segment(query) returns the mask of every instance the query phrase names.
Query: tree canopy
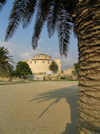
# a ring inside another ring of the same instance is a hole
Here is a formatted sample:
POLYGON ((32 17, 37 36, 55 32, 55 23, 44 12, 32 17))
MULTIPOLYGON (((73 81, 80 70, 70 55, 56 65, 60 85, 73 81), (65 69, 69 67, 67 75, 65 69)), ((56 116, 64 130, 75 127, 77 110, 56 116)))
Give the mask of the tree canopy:
POLYGON ((10 63, 14 63, 11 55, 10 57, 9 54, 10 53, 7 48, 1 47, 0 48, 0 72, 1 76, 6 75, 10 75, 10 74, 13 70, 13 65, 10 63))
POLYGON ((74 12, 75 5, 77 2, 77 0, 71 1, 73 0, 67 0, 67 2, 64 0, 15 0, 13 4, 13 5, 10 16, 9 17, 9 23, 6 32, 5 40, 9 40, 12 37, 21 22, 23 24, 23 28, 27 28, 27 27, 30 23, 35 12, 35 11, 37 12, 36 17, 35 25, 34 26, 34 30, 32 38, 32 43, 33 49, 36 49, 40 35, 41 32, 44 25, 45 21, 47 21, 47 29, 49 37, 53 36, 53 35, 55 31, 56 30, 58 34, 59 45, 60 49, 60 54, 63 55, 67 56, 68 46, 70 38, 70 32, 71 34, 73 20, 72 16, 73 10, 74 12))
POLYGON ((74 64, 76 72, 77 74, 79 70, 79 62, 78 62, 74 64))
POLYGON ((58 71, 58 66, 55 61, 52 61, 51 66, 50 64, 49 69, 55 73, 58 71))
POLYGON ((29 66, 26 62, 20 61, 19 61, 16 66, 16 70, 15 70, 14 74, 20 76, 31 74, 32 74, 32 72, 29 66))

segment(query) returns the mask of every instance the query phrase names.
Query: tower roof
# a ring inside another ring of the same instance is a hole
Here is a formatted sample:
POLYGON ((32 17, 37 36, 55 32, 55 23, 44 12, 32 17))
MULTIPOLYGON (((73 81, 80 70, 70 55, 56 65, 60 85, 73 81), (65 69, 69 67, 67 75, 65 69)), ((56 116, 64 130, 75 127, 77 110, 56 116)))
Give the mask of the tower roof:
POLYGON ((32 57, 34 58, 32 59, 38 59, 36 60, 42 59, 46 59, 44 60, 48 59, 51 60, 51 56, 41 53, 32 57))

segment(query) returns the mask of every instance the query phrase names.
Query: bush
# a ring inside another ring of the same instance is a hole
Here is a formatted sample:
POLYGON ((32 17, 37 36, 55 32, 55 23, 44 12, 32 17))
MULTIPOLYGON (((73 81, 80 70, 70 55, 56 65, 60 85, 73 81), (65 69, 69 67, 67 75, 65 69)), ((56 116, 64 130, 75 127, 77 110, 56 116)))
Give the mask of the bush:
POLYGON ((52 61, 51 66, 50 64, 49 69, 55 73, 58 71, 58 66, 56 62, 54 61, 52 61))
POLYGON ((60 79, 66 79, 66 77, 60 77, 60 79))
POLYGON ((16 66, 16 70, 14 71, 12 75, 19 76, 20 79, 21 75, 24 79, 25 77, 25 75, 32 74, 31 68, 29 66, 26 62, 20 61, 19 61, 16 66))

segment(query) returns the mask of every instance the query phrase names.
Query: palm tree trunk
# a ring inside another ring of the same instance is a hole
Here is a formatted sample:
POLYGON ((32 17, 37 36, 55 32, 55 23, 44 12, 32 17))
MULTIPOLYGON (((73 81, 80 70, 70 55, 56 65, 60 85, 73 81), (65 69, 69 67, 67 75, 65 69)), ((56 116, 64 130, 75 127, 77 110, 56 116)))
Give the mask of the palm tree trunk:
POLYGON ((1 81, 3 81, 3 76, 2 67, 1 70, 1 81))
POLYGON ((79 90, 78 109, 78 130, 79 134, 100 134, 100 0, 96 0, 92 1, 92 0, 90 1, 95 3, 89 3, 88 0, 81 0, 81 2, 77 4, 77 9, 74 14, 75 18, 75 20, 74 22, 77 35, 78 39, 78 43, 79 59, 80 66, 79 75, 79 90))

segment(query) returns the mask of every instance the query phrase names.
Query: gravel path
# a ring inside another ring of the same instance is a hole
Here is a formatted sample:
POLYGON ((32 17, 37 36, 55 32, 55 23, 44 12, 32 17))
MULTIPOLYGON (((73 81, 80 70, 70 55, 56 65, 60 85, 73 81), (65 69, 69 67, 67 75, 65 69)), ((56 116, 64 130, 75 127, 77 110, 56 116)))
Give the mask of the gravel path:
POLYGON ((52 81, 48 82, 38 82, 24 83, 14 84, 4 85, 0 85, 0 134, 75 134, 77 133, 76 128, 77 112, 77 108, 78 90, 77 88, 78 82, 74 81, 52 81))

